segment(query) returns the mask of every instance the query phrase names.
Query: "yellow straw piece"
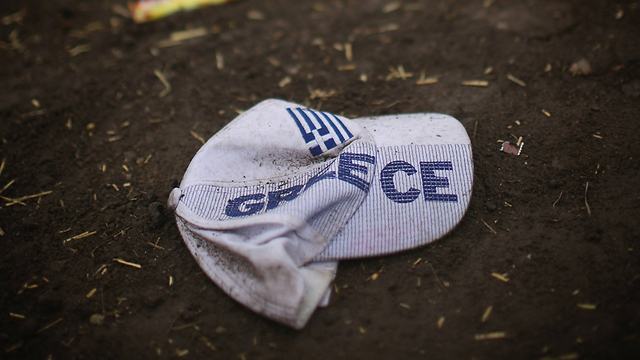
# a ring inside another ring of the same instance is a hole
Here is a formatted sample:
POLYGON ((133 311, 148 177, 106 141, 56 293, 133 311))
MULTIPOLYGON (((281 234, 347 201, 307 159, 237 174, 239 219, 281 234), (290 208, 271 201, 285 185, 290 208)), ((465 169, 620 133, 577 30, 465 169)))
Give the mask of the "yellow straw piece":
POLYGON ((235 0, 141 0, 134 3, 132 2, 128 3, 129 10, 134 21, 138 23, 148 22, 163 18, 179 11, 188 11, 196 9, 200 7, 211 5, 219 5, 230 2, 235 0))

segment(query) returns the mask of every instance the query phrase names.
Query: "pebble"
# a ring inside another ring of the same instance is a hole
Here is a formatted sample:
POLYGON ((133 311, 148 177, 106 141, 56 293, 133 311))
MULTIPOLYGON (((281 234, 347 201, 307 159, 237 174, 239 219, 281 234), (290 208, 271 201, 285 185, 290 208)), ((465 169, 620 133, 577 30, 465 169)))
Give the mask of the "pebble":
POLYGON ((95 314, 90 317, 89 322, 93 325, 101 325, 104 323, 105 317, 104 315, 100 314, 95 314))
POLYGON ((590 64, 587 60, 583 58, 576 62, 572 64, 569 70, 574 76, 579 75, 587 75, 591 73, 592 71, 590 64))

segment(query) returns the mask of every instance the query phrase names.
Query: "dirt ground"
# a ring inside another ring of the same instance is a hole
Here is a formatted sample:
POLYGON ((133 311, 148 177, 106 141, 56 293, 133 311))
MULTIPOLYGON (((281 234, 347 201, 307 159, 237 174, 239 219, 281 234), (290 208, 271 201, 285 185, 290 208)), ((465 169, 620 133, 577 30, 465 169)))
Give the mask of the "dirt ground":
POLYGON ((640 190, 640 3, 627 1, 529 0, 322 1, 248 0, 177 15, 149 24, 137 24, 123 16, 125 1, 3 0, 0 4, 0 162, 0 245, 0 358, 7 359, 308 359, 508 359, 637 359, 640 355, 640 190), (204 275, 186 248, 164 203, 202 143, 245 109, 266 98, 279 98, 350 116, 419 112, 445 112, 462 121, 472 139, 475 167, 474 192, 468 212, 454 232, 429 246, 390 256, 341 262, 329 308, 317 310, 303 331, 295 331, 254 314, 228 297, 204 275), (171 33, 204 27, 205 36, 171 42, 171 33), (521 156, 500 152, 501 140, 524 143, 521 156), (172 87, 167 94, 156 69, 172 87), (138 264, 140 268, 114 262, 114 258, 138 264), (384 267, 377 281, 365 280, 384 267))

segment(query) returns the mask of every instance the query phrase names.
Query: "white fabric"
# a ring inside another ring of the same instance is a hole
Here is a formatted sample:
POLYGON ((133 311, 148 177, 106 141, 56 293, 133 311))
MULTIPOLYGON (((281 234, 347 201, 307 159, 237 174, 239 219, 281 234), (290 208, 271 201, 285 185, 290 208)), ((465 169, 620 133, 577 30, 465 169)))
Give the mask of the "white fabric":
POLYGON ((173 189, 168 205, 175 210, 178 227, 188 248, 207 275, 230 296, 259 314, 298 329, 304 326, 316 307, 328 305, 330 289, 340 259, 385 254, 418 246, 434 240, 449 232, 461 219, 469 203, 473 172, 469 139, 460 122, 448 116, 439 114, 416 114, 352 120, 279 100, 266 100, 242 114, 209 140, 195 156, 185 174, 179 189, 173 189))

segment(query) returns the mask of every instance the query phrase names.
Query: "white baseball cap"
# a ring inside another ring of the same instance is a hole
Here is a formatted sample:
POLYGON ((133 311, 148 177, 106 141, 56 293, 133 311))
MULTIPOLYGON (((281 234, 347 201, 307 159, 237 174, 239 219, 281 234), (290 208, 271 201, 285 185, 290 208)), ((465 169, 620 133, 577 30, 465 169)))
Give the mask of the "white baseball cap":
POLYGON ((447 115, 429 113, 383 116, 351 119, 280 100, 270 99, 262 102, 243 113, 208 140, 193 158, 179 187, 172 191, 168 203, 175 212, 178 227, 185 243, 205 273, 230 296, 257 313, 297 329, 303 328, 316 307, 326 305, 339 260, 388 254, 424 245, 445 235, 459 223, 469 205, 473 178, 473 166, 470 141, 465 129, 457 120, 447 115))

